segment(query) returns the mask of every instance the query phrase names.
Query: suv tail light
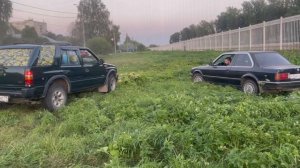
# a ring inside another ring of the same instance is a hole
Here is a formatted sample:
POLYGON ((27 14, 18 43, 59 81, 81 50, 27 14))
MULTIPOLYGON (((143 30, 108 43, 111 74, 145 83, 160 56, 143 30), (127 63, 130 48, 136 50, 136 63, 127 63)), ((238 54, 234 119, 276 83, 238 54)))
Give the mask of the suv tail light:
POLYGON ((289 78, 289 74, 287 73, 276 73, 275 76, 275 80, 278 81, 282 81, 290 79, 289 78))
POLYGON ((31 87, 33 84, 33 72, 31 70, 27 70, 24 72, 24 76, 25 80, 24 79, 25 83, 25 87, 31 87))

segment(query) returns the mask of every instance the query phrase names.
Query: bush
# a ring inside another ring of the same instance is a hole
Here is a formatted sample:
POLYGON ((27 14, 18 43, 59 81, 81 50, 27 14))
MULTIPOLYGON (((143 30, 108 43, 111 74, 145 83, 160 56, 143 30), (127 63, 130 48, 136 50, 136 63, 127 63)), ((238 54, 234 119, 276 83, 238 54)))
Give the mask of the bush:
POLYGON ((112 44, 111 44, 104 38, 100 37, 97 37, 93 38, 87 41, 87 46, 97 54, 106 54, 112 51, 113 47, 112 44))

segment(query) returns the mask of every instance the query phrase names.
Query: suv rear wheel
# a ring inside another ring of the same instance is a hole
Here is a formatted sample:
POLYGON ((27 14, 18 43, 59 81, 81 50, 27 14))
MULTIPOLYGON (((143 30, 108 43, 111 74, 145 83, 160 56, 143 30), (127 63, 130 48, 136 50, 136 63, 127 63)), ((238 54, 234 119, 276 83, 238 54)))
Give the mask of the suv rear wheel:
POLYGON ((67 101, 67 93, 66 89, 62 83, 58 82, 57 82, 53 84, 52 84, 48 90, 47 93, 46 97, 44 99, 44 106, 50 111, 56 111, 60 109, 65 106, 65 105, 67 101))

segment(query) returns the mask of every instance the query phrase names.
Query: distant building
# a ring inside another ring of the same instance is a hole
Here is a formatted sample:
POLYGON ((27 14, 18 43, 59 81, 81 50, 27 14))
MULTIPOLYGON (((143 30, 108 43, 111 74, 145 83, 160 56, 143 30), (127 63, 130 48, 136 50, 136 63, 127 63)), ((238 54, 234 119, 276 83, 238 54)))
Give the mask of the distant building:
POLYGON ((33 27, 36 31, 39 34, 37 35, 42 35, 47 33, 48 32, 47 29, 47 23, 43 22, 34 21, 33 19, 29 19, 29 20, 14 22, 11 22, 11 25, 16 29, 19 31, 22 31, 26 26, 33 27))

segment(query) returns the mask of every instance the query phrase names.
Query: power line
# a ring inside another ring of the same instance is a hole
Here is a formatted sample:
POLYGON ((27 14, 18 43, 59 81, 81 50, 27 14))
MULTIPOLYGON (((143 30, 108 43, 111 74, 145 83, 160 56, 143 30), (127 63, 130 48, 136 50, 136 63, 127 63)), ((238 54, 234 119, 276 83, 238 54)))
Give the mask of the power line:
POLYGON ((67 17, 61 16, 47 15, 45 14, 32 12, 18 9, 13 8, 13 10, 20 12, 29 13, 43 16, 50 17, 58 18, 65 19, 72 19, 70 18, 74 19, 77 17, 67 17))
POLYGON ((53 10, 41 8, 33 6, 27 5, 25 4, 12 1, 12 3, 19 4, 17 5, 27 6, 28 7, 37 9, 47 11, 59 13, 71 14, 75 14, 75 15, 78 13, 69 12, 65 12, 53 10))

